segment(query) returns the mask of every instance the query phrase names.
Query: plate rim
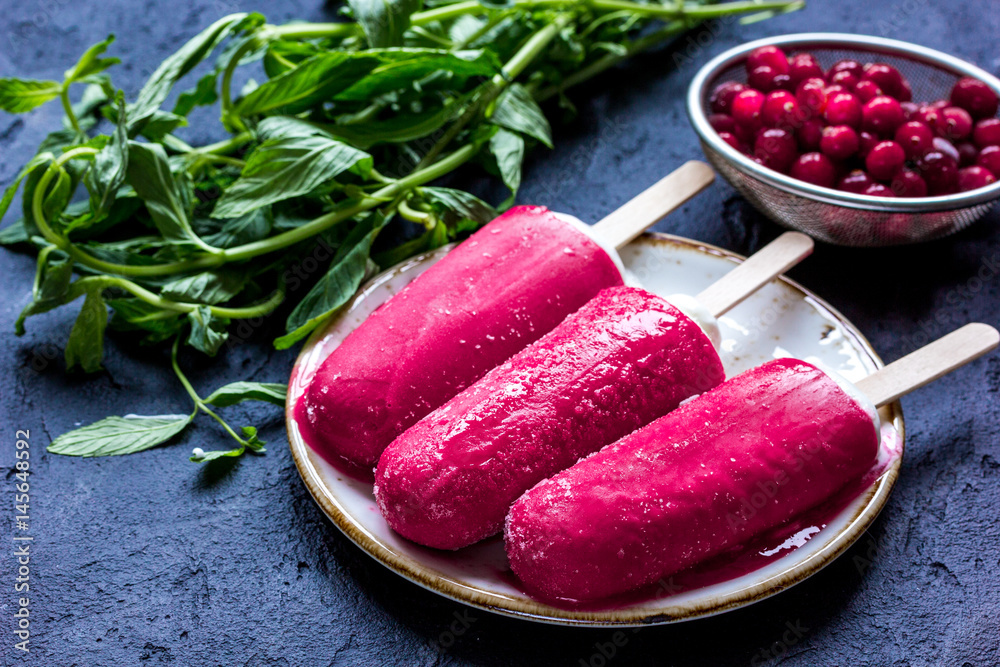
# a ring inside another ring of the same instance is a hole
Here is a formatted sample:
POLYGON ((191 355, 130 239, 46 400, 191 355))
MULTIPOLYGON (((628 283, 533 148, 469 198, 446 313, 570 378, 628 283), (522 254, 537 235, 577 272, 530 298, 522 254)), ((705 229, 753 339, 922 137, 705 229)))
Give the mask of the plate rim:
MULTIPOLYGON (((905 425, 900 401, 885 406, 899 435, 900 454, 863 494, 864 501, 841 532, 824 548, 788 570, 741 590, 722 595, 711 601, 684 604, 654 612, 642 607, 611 608, 602 610, 573 610, 552 606, 533 599, 522 600, 472 589, 412 558, 398 554, 382 544, 363 528, 329 491, 312 459, 315 455, 296 431, 290 392, 284 409, 289 448, 298 473, 311 496, 329 520, 350 540, 370 557, 402 577, 441 596, 485 611, 519 619, 557 625, 583 627, 634 627, 668 624, 708 617, 753 604, 777 594, 809 578, 834 561, 861 537, 882 511, 898 478, 905 449, 905 425)), ((878 369, 885 364, 869 341, 853 323, 816 293, 783 274, 774 279, 796 290, 832 316, 857 345, 867 353, 878 369)), ((641 236, 647 240, 683 246, 737 263, 745 261, 745 256, 711 244, 662 232, 646 232, 641 236)), ((449 245, 412 257, 381 272, 362 285, 351 300, 351 305, 372 284, 406 264, 420 261, 434 254, 450 251, 456 244, 449 245)), ((307 353, 340 319, 335 316, 314 331, 302 346, 292 367, 294 371, 307 353)))

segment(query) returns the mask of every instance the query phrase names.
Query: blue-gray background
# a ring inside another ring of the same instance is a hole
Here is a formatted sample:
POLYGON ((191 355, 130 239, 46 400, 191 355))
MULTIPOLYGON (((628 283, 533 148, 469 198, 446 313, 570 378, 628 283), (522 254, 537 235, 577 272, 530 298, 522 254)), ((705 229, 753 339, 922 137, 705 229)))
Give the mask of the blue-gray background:
MULTIPOLYGON (((167 369, 163 357, 114 336, 107 347, 106 372, 89 379, 64 376, 60 351, 76 313, 72 307, 31 319, 26 337, 14 338, 12 322, 29 297, 33 260, 3 251, 0 255, 3 295, 0 301, 0 401, 3 413, 0 459, 7 480, 0 488, 5 539, 12 534, 14 429, 30 429, 32 446, 32 635, 30 657, 13 650, 14 563, 7 546, 0 546, 0 654, 8 665, 374 665, 531 664, 544 665, 946 665, 988 667, 1000 664, 1000 402, 1000 355, 984 359, 903 400, 909 438, 901 477, 885 511, 867 536, 829 568, 797 587, 751 608, 694 623, 632 632, 608 659, 615 633, 534 625, 468 609, 433 595, 391 573, 348 542, 320 513, 295 473, 278 409, 246 410, 246 418, 262 425, 269 454, 207 469, 186 461, 191 448, 229 446, 219 431, 203 420, 176 444, 121 459, 81 460, 42 454, 51 436, 110 414, 185 412, 189 401, 167 369), (761 650, 782 654, 765 661, 761 650)), ((574 123, 555 126, 557 149, 534 154, 519 201, 545 204, 593 221, 699 151, 681 104, 696 64, 676 68, 670 51, 644 56, 572 95, 582 113, 574 123)), ((792 274, 854 320, 888 361, 903 355, 919 330, 934 337, 967 320, 1000 321, 1000 215, 996 210, 972 229, 934 244, 890 250, 852 250, 824 247, 792 274)), ((292 19, 331 20, 337 4, 305 0, 264 3, 226 0, 131 0, 1 2, 0 75, 57 79, 86 47, 113 31, 119 38, 111 50, 127 63, 113 70, 115 82, 133 96, 148 73, 179 44, 219 16, 236 10, 260 10, 274 23, 292 19)), ((751 26, 718 25, 718 36, 690 53, 696 63, 750 38, 809 30, 850 31, 905 39, 956 54, 1000 74, 1000 14, 992 2, 922 0, 825 2, 813 0, 805 11, 751 26)), ((779 233, 720 182, 658 228, 749 253, 779 233)), ((205 390, 231 380, 285 381, 294 354, 273 352, 266 341, 282 324, 276 321, 260 337, 208 363, 192 355, 184 358, 196 386, 205 390)), ((22 118, 0 114, 0 186, 5 186, 61 116, 56 103, 22 118)), ((193 142, 220 139, 208 128, 188 135, 193 142)))

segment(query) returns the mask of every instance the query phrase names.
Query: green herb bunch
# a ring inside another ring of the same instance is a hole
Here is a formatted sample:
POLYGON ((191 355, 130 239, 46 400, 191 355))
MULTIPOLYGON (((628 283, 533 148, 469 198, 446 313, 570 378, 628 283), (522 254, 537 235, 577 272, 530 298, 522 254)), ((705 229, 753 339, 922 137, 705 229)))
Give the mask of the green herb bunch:
POLYGON ((163 443, 183 430, 199 411, 214 417, 239 445, 236 449, 194 454, 197 461, 264 450, 252 426, 238 433, 212 410, 247 399, 282 403, 284 386, 237 382, 201 399, 176 364, 179 343, 215 356, 239 321, 260 319, 285 302, 294 262, 320 246, 330 265, 308 293, 290 307, 285 334, 273 342, 280 349, 296 344, 350 299, 367 274, 450 241, 495 217, 495 208, 466 192, 428 184, 470 162, 501 178, 513 197, 519 187, 524 153, 535 144, 552 145, 550 126, 539 104, 553 97, 568 105, 563 91, 604 71, 633 54, 666 41, 704 21, 740 13, 753 20, 800 8, 797 0, 738 1, 719 4, 617 0, 464 0, 421 7, 421 0, 350 0, 345 22, 269 25, 260 14, 233 14, 214 22, 161 64, 130 103, 107 74, 119 59, 106 57, 113 36, 91 47, 59 82, 0 78, 0 110, 21 114, 58 98, 65 111, 64 125, 47 136, 0 201, 2 217, 22 185, 23 217, 0 231, 0 243, 28 248, 38 256, 32 299, 15 324, 21 335, 27 317, 84 299, 65 348, 66 367, 94 373, 101 366, 105 328, 131 332, 149 343, 172 344, 172 365, 196 405, 191 415, 112 417, 57 437, 49 450, 64 454, 90 456, 135 452, 163 443), (175 134, 196 107, 217 105, 227 140, 192 147, 175 134), (374 238, 396 216, 424 226, 419 237, 372 256, 374 238), (167 109, 163 106, 176 85, 205 60, 211 67, 167 109), (267 79, 233 91, 234 72, 247 66, 264 69, 267 79))

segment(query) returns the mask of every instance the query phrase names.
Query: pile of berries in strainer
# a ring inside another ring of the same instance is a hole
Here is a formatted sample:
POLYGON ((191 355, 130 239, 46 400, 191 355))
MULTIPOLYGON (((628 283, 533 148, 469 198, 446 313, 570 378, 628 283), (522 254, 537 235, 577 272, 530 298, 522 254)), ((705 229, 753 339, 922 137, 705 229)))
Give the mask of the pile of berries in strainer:
POLYGON ((1000 179, 1000 119, 995 118, 1000 100, 990 87, 975 78, 962 78, 954 85, 949 99, 914 104, 910 85, 897 69, 887 64, 841 60, 825 72, 813 55, 801 52, 789 57, 778 47, 767 46, 751 51, 746 62, 747 84, 731 81, 719 84, 711 94, 709 123, 726 142, 760 164, 806 182, 853 193, 887 197, 917 197, 943 195, 982 188, 1000 179))

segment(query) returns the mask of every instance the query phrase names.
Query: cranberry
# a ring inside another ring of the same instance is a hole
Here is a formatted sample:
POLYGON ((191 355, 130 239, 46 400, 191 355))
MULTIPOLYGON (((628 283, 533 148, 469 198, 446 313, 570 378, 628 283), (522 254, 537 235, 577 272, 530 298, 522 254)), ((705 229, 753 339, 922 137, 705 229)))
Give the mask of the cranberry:
POLYGON ((1000 99, 994 91, 985 83, 975 78, 965 77, 956 82, 951 92, 950 100, 952 104, 965 110, 975 119, 989 118, 996 114, 1000 105, 1000 99))
POLYGON ((899 169, 892 178, 890 188, 896 196, 903 197, 923 197, 927 195, 927 185, 923 178, 915 171, 907 169, 899 169))
POLYGON ((736 125, 731 116, 724 114, 715 113, 708 116, 708 121, 711 127, 717 132, 728 132, 732 133, 736 125))
POLYGON ((834 73, 830 78, 830 83, 833 85, 838 85, 843 86, 847 91, 852 91, 861 79, 852 72, 845 70, 834 73))
POLYGON ((798 155, 796 143, 791 133, 783 129, 767 129, 757 136, 754 146, 754 155, 761 160, 764 165, 780 172, 786 171, 798 155))
POLYGON ((895 195, 891 189, 880 183, 873 183, 862 193, 870 196, 889 197, 895 197, 895 195))
POLYGON ((889 65, 881 63, 873 63, 865 66, 861 79, 874 81, 888 96, 897 97, 903 89, 903 78, 897 69, 889 65))
POLYGON ((926 106, 932 109, 939 110, 943 109, 949 106, 952 106, 948 100, 941 99, 926 105, 926 106))
POLYGON ((824 113, 827 122, 832 125, 847 125, 853 127, 858 127, 862 118, 862 108, 860 103, 856 97, 849 93, 839 93, 830 98, 824 113))
POLYGON ((930 151, 917 160, 917 167, 927 184, 929 193, 933 196, 954 193, 957 187, 957 166, 955 161, 949 156, 939 151, 930 151))
POLYGON ((851 93, 844 86, 836 84, 829 84, 823 89, 828 99, 832 99, 832 97, 838 94, 851 93))
POLYGON ((763 46, 756 49, 749 54, 747 59, 746 68, 748 73, 761 66, 767 66, 773 69, 776 74, 788 74, 789 70, 789 62, 786 55, 779 47, 773 46, 763 46))
POLYGON ((791 78, 788 74, 778 74, 773 77, 772 85, 774 90, 779 90, 794 91, 794 85, 791 78))
POLYGON ((816 152, 809 152, 798 157, 791 167, 790 175, 795 178, 816 185, 824 187, 833 187, 836 176, 836 168, 831 160, 826 155, 816 152))
POLYGON ((935 125, 935 129, 939 135, 953 141, 964 139, 972 134, 973 124, 972 118, 968 112, 963 109, 956 107, 946 107, 940 111, 935 125))
POLYGON ((925 104, 919 108, 913 115, 911 119, 925 124, 929 127, 933 128, 937 125, 940 110, 925 104))
POLYGON ((976 164, 985 168, 991 172, 995 177, 1000 178, 1000 146, 987 146, 980 151, 976 164))
POLYGON ((979 152, 975 145, 970 142, 963 142, 955 146, 960 156, 959 165, 961 167, 969 166, 975 164, 978 158, 979 152))
POLYGON ((905 102, 901 102, 900 106, 904 114, 904 120, 907 121, 915 120, 914 116, 920 107, 916 104, 912 102, 907 101, 905 102))
POLYGON ((849 158, 858 151, 860 142, 857 132, 853 128, 843 125, 829 126, 823 130, 820 148, 823 153, 833 159, 842 160, 849 158))
POLYGON ((949 141, 941 137, 935 137, 932 141, 932 150, 940 152, 952 158, 957 164, 960 160, 960 154, 957 148, 949 141))
POLYGON ((770 92, 766 97, 761 110, 761 119, 765 127, 792 127, 797 124, 797 117, 799 112, 797 100, 790 92, 782 90, 770 92))
POLYGON ((766 93, 776 88, 774 79, 779 73, 769 66, 762 65, 749 72, 748 77, 748 83, 750 87, 766 93))
POLYGON ((860 144, 859 147, 859 156, 865 158, 874 146, 878 144, 881 140, 878 136, 866 131, 862 131, 859 135, 860 144))
POLYGON ((835 74, 841 71, 848 71, 860 78, 864 71, 864 69, 860 62, 852 59, 843 59, 834 64, 830 69, 827 75, 829 79, 835 74))
POLYGON ((859 81, 854 88, 854 93, 862 103, 866 103, 872 99, 883 94, 880 88, 872 81, 869 80, 859 81))
POLYGON ((738 93, 734 98, 732 102, 732 116, 737 125, 749 130, 754 130, 761 125, 760 114, 765 98, 764 94, 756 90, 751 89, 747 89, 738 93))
POLYGON ((970 166, 959 170, 957 177, 957 186, 959 191, 968 191, 978 189, 990 185, 997 181, 992 172, 981 166, 970 166))
POLYGON ((1000 145, 1000 119, 993 118, 989 118, 978 121, 974 128, 973 135, 973 139, 976 145, 981 148, 987 146, 995 146, 1000 145))
POLYGON ((717 86, 712 93, 709 100, 711 111, 714 113, 727 114, 731 113, 732 102, 736 95, 740 92, 748 88, 745 84, 734 81, 727 81, 717 86))
POLYGON ((822 137, 824 127, 822 121, 816 118, 805 120, 799 128, 796 133, 800 148, 804 151, 815 151, 819 149, 822 137))
POLYGON ((815 78, 811 78, 803 81, 798 85, 795 95, 798 103, 803 112, 808 112, 810 116, 815 115, 819 115, 825 108, 828 100, 825 90, 826 83, 821 79, 815 78))
POLYGON ((862 194, 875 182, 864 170, 856 169, 850 172, 841 179, 837 185, 837 189, 858 194, 862 194))
POLYGON ((862 127, 867 130, 885 136, 891 136, 903 121, 903 113, 899 103, 894 98, 882 95, 875 97, 865 104, 863 108, 862 127))
POLYGON ((901 77, 901 83, 900 88, 896 96, 896 98, 900 103, 912 101, 912 89, 907 79, 901 77))
POLYGON ((824 79, 824 72, 822 68, 811 54, 805 53, 801 53, 792 56, 789 60, 789 69, 788 74, 790 77, 793 85, 797 87, 802 81, 812 78, 824 79))
POLYGON ((743 147, 740 141, 733 133, 725 131, 719 131, 719 137, 728 144, 737 150, 743 152, 743 147))
POLYGON ((932 148, 934 135, 929 126, 917 121, 911 121, 903 124, 895 131, 894 140, 903 148, 907 158, 913 160, 932 148))
POLYGON ((902 148, 895 141, 882 141, 874 146, 865 158, 865 165, 868 172, 875 178, 879 180, 889 180, 899 168, 903 166, 906 157, 902 148))

